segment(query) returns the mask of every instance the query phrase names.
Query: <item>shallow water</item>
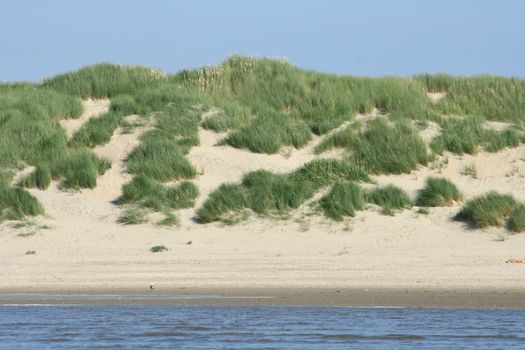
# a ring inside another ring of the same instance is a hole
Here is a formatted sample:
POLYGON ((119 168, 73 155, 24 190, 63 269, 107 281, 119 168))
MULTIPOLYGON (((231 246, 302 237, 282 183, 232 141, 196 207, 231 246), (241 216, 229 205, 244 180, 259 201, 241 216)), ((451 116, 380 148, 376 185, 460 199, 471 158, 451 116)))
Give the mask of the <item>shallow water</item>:
POLYGON ((257 307, 161 306, 114 305, 110 306, 96 305, 24 305, 10 306, 0 306, 0 348, 15 349, 63 349, 93 348, 100 349, 121 347, 131 349, 155 348, 180 349, 406 349, 523 349, 525 345, 525 310, 495 309, 486 310, 474 309, 427 309, 381 308, 257 307))

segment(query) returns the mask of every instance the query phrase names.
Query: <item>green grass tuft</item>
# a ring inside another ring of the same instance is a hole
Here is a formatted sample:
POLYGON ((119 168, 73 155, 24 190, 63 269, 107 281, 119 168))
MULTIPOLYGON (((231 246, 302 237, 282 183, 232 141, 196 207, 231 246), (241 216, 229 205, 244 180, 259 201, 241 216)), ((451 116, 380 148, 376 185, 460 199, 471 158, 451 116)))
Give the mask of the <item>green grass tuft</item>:
POLYGON ((343 161, 332 159, 319 159, 306 164, 289 175, 291 179, 299 183, 310 183, 315 190, 325 187, 339 181, 373 182, 362 167, 343 161))
POLYGON ((413 204, 411 200, 405 191, 398 187, 390 184, 386 186, 372 189, 365 192, 365 196, 366 202, 375 204, 382 207, 382 213, 386 215, 393 215, 394 211, 399 209, 410 208, 413 204))
POLYGON ((525 207, 523 204, 519 204, 513 211, 508 221, 508 227, 511 231, 516 232, 521 232, 525 231, 525 207))
POLYGON ((196 177, 196 170, 184 156, 183 151, 175 141, 158 138, 149 138, 142 144, 137 147, 130 153, 127 164, 128 171, 133 174, 146 176, 162 182, 181 179, 190 179, 196 177))
POLYGON ((257 153, 266 153, 273 154, 278 152, 281 146, 286 145, 293 146, 299 148, 305 145, 311 138, 311 133, 306 125, 295 118, 269 111, 264 111, 263 114, 259 115, 252 123, 229 135, 224 142, 236 148, 246 148, 257 153))
POLYGON ((101 98, 114 96, 121 94, 131 93, 141 88, 156 86, 166 81, 166 77, 164 73, 157 69, 147 67, 135 66, 124 66, 107 63, 102 63, 85 67, 77 71, 57 75, 43 82, 43 87, 83 98, 94 97, 101 98))
POLYGON ((461 193, 453 183, 446 178, 429 177, 426 181, 425 186, 419 193, 416 201, 419 206, 429 207, 450 206, 455 202, 461 201, 463 197, 461 193))
POLYGON ((158 245, 151 247, 150 250, 152 253, 156 253, 168 251, 169 249, 163 245, 158 245))
POLYGON ((260 170, 248 174, 243 177, 242 184, 247 189, 248 195, 248 204, 250 209, 260 214, 267 214, 274 211, 281 212, 297 208, 307 199, 313 195, 313 189, 307 182, 301 183, 294 181, 285 175, 276 175, 264 170, 260 170))
POLYGON ((128 204, 135 204, 158 211, 166 211, 169 209, 177 209, 193 207, 195 200, 199 193, 197 188, 192 182, 182 182, 179 184, 167 187, 153 179, 143 176, 135 176, 132 181, 123 186, 122 202, 128 204))
POLYGON ((73 147, 94 147, 109 142, 114 132, 117 128, 121 119, 121 115, 114 112, 110 112, 96 118, 93 118, 86 122, 73 136, 70 143, 73 147))
POLYGON ((505 220, 510 217, 519 204, 511 195, 503 195, 493 191, 492 191, 484 195, 479 196, 466 202, 455 217, 458 220, 468 221, 474 226, 478 228, 482 228, 490 226, 502 226, 505 220))
POLYGON ((48 188, 51 182, 51 173, 49 167, 45 165, 41 165, 36 168, 32 173, 22 179, 21 180, 18 185, 22 187, 29 188, 35 188, 35 187, 39 189, 44 190, 48 188))
POLYGON ((44 214, 44 209, 35 197, 33 197, 30 193, 23 189, 15 187, 11 187, 4 183, 0 183, 0 223, 4 220, 20 220, 27 216, 34 216, 44 214))
POLYGON ((197 214, 198 222, 205 223, 221 220, 221 217, 231 212, 236 212, 246 207, 248 203, 248 192, 246 188, 239 184, 221 184, 216 190, 211 193, 209 197, 200 209, 198 209, 197 214))
POLYGON ((447 118, 442 120, 440 124, 443 130, 441 134, 432 140, 431 147, 435 152, 440 154, 447 150, 453 153, 461 155, 465 153, 470 154, 475 154, 482 145, 487 152, 496 152, 507 147, 515 147, 519 145, 520 141, 520 135, 514 130, 495 131, 484 128, 484 119, 480 117, 466 117, 464 118, 447 118))
POLYGON ((92 188, 96 187, 97 179, 98 175, 104 174, 111 166, 110 162, 104 159, 99 158, 94 154, 84 150, 80 150, 72 153, 66 158, 56 163, 52 168, 52 178, 63 178, 61 185, 64 188, 71 188, 75 189, 86 188, 92 188))
POLYGON ((365 131, 361 132, 354 132, 349 128, 333 135, 319 146, 318 151, 322 151, 332 147, 343 146, 349 151, 349 160, 372 173, 378 174, 383 173, 404 173, 409 172, 417 168, 418 164, 427 164, 429 158, 425 144, 415 129, 405 123, 396 123, 391 126, 387 121, 380 119, 369 122, 365 131))
POLYGON ((341 183, 336 183, 332 188, 329 193, 324 196, 320 201, 320 205, 326 216, 337 221, 342 221, 344 216, 354 216, 356 211, 364 209, 365 201, 364 194, 360 187, 355 182, 343 182, 341 183))
POLYGON ((132 207, 127 209, 126 209, 122 214, 117 220, 118 223, 125 225, 135 225, 144 223, 147 221, 145 216, 145 212, 144 211, 137 208, 132 207))

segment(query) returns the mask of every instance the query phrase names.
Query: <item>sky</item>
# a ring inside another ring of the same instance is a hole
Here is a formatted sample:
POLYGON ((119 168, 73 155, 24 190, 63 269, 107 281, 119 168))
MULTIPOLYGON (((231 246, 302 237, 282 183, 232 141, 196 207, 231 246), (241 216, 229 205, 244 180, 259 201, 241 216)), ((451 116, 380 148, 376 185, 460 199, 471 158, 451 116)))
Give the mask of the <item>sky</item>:
POLYGON ((86 0, 82 1, 62 0, 7 0, 0 3, 0 81, 40 80, 50 76, 100 62, 147 65, 160 68, 167 72, 219 63, 232 54, 272 57, 285 57, 295 65, 308 69, 333 73, 366 76, 400 75, 405 76, 426 72, 431 73, 444 72, 456 75, 490 74, 525 78, 525 0, 277 0, 86 0))

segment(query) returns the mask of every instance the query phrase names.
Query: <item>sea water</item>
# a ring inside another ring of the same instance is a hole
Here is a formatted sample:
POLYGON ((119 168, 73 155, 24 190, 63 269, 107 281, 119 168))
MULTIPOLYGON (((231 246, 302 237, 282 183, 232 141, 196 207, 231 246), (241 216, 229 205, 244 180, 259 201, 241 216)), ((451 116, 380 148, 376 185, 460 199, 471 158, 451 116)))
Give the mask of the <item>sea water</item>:
POLYGON ((111 349, 115 348, 136 349, 336 349, 418 349, 525 349, 525 310, 499 309, 442 309, 307 307, 230 307, 155 305, 2 305, 0 309, 0 349, 111 349))

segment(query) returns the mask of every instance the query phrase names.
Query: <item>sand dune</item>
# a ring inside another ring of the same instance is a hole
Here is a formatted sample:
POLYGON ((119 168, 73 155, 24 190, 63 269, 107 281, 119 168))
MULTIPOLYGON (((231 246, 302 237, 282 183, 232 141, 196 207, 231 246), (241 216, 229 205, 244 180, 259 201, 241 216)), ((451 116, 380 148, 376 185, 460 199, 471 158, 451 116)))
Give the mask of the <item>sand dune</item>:
MULTIPOLYGON (((131 226, 121 226, 115 222, 122 209, 111 203, 120 196, 121 186, 131 178, 125 171, 124 161, 147 127, 141 127, 126 135, 118 128, 108 144, 95 148, 95 153, 110 160, 113 167, 98 179, 98 185, 95 189, 78 192, 63 192, 54 184, 46 191, 30 190, 44 205, 48 216, 36 218, 26 227, 15 229, 10 221, 0 225, 0 290, 17 289, 27 291, 47 289, 56 290, 102 288, 126 288, 142 290, 153 280, 159 288, 286 286, 291 287, 342 287, 525 288, 525 264, 505 264, 509 258, 525 258, 525 235, 508 236, 506 229, 471 230, 465 224, 451 220, 459 207, 432 208, 428 215, 417 214, 416 209, 405 210, 393 216, 385 216, 372 209, 358 213, 356 217, 338 224, 319 215, 308 215, 311 210, 307 205, 295 212, 290 220, 283 221, 252 216, 247 221, 232 227, 217 223, 202 225, 193 222, 194 209, 180 211, 181 225, 173 228, 160 228, 151 223, 131 226), (148 250, 159 243, 171 250, 155 255, 148 250), (35 254, 24 254, 33 249, 35 254)), ((520 200, 525 200, 525 146, 496 153, 481 153, 476 156, 455 156, 450 154, 431 165, 408 174, 374 177, 379 184, 393 183, 408 191, 414 197, 427 177, 432 175, 445 176, 455 182, 468 198, 492 189, 511 193, 520 200), (461 174, 466 163, 476 165, 477 178, 461 174)), ((246 172, 263 169, 279 172, 289 172, 316 158, 313 149, 322 139, 316 136, 306 147, 299 150, 289 149, 275 155, 257 154, 216 144, 223 135, 201 129, 201 145, 192 149, 188 157, 200 173, 195 181, 201 192, 197 207, 203 202, 208 194, 221 183, 239 181, 246 172)), ((63 124, 70 136, 87 120, 107 110, 108 101, 85 101, 86 113, 78 120, 67 120, 63 124)), ((440 131, 432 124, 424 139, 429 140, 440 131)), ((336 150, 322 156, 341 156, 336 150)))

